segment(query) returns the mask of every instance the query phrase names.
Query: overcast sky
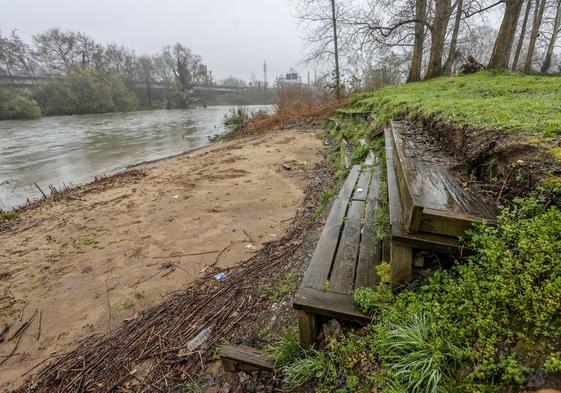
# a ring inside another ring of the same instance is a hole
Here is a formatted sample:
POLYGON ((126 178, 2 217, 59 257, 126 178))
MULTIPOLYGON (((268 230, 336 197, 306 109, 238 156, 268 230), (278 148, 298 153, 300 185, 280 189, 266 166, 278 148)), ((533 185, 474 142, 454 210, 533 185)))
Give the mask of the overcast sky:
POLYGON ((64 29, 76 30, 86 33, 102 43, 115 42, 134 49, 139 54, 152 54, 158 52, 163 45, 181 42, 201 56, 218 79, 233 75, 249 80, 254 73, 256 79, 262 79, 264 59, 268 63, 268 81, 294 67, 305 74, 306 68, 299 64, 303 56, 303 43, 300 37, 289 0, 0 0, 0 29, 5 33, 16 28, 24 39, 29 40, 32 35, 55 26, 64 29))

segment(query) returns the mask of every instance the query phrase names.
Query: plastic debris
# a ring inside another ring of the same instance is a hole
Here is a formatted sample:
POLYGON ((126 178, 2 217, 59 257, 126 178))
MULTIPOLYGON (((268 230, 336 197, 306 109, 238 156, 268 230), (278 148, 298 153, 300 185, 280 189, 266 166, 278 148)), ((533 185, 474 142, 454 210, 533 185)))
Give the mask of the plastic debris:
POLYGON ((291 166, 287 164, 282 164, 282 167, 286 170, 291 170, 291 166))
POLYGON ((197 349, 202 345, 203 345, 212 332, 212 328, 206 328, 197 334, 192 340, 188 342, 186 347, 185 347, 183 353, 181 350, 179 356, 184 356, 191 352, 195 351, 197 349))
POLYGON ((226 274, 223 272, 221 272, 219 273, 215 275, 214 274, 214 278, 218 281, 222 281, 226 280, 226 274))
POLYGON ((363 189, 361 188, 357 188, 356 192, 358 193, 362 193, 363 191, 363 189))

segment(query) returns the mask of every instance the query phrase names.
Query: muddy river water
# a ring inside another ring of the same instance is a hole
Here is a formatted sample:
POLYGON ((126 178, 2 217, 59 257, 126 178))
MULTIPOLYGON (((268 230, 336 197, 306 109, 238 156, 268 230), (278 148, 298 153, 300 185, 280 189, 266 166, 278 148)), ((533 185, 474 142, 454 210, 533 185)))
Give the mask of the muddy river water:
MULTIPOLYGON (((90 181, 96 176, 114 173, 132 164, 165 157, 203 146, 209 143, 209 139, 224 132, 223 120, 225 115, 232 108, 227 105, 186 110, 153 110, 126 113, 48 117, 37 120, 21 121, 0 121, 0 209, 9 210, 41 195, 35 184, 48 193, 49 185, 57 187, 90 181)), ((249 106, 247 110, 270 109, 272 107, 249 106)))

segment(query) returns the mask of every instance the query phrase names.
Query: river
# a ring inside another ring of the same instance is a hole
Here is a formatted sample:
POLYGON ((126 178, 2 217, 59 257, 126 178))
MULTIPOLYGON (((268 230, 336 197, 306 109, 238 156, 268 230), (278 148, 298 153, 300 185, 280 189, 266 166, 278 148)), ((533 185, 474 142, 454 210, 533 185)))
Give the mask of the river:
MULTIPOLYGON (((224 132, 223 120, 230 107, 224 105, 186 110, 155 110, 124 113, 47 117, 37 120, 0 121, 0 209, 9 210, 41 196, 35 183, 47 193, 49 184, 58 187, 88 182, 96 176, 113 174, 132 164, 162 158, 194 149, 209 144, 209 139, 224 132)), ((270 110, 271 106, 248 106, 247 110, 254 111, 260 109, 270 110)))

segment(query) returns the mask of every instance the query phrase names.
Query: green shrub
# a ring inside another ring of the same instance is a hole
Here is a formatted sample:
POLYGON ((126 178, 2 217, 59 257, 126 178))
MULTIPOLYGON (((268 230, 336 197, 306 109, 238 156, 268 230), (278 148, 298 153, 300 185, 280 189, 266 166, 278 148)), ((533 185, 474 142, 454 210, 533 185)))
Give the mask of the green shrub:
POLYGON ((554 373, 561 373, 561 352, 557 352, 550 355, 550 357, 545 361, 544 365, 544 369, 549 372, 554 373))
MULTIPOLYGON (((378 290, 361 290, 354 294, 358 305, 376 314, 365 335, 346 337, 334 345, 330 357, 345 378, 349 375, 357 375, 364 389, 377 389, 382 392, 399 391, 402 387, 409 392, 441 391, 452 392, 492 392, 498 390, 518 389, 537 367, 542 367, 556 378, 561 376, 561 366, 557 354, 561 349, 561 319, 559 313, 561 302, 561 211, 555 207, 546 208, 540 200, 530 198, 523 200, 517 200, 512 208, 503 210, 495 227, 478 225, 471 232, 468 244, 475 252, 466 262, 456 264, 452 269, 437 272, 416 290, 404 290, 391 298, 380 307, 378 290)), ((381 277, 387 272, 379 271, 381 277)))
POLYGON ((138 105, 136 97, 125 85, 121 78, 117 75, 88 66, 78 66, 69 69, 63 79, 55 79, 39 87, 36 93, 37 100, 41 105, 45 114, 52 115, 83 114, 118 112, 124 112, 136 109, 138 105))
POLYGON ((38 104, 34 99, 19 95, 6 92, 0 92, 0 120, 17 119, 38 119, 41 115, 41 110, 38 104))
POLYGON ((382 262, 375 268, 377 276, 379 277, 379 283, 373 288, 357 288, 354 293, 354 301, 358 308, 364 313, 373 315, 385 308, 393 302, 394 297, 390 283, 391 277, 390 264, 386 262, 382 262))

